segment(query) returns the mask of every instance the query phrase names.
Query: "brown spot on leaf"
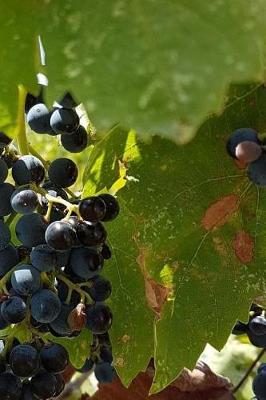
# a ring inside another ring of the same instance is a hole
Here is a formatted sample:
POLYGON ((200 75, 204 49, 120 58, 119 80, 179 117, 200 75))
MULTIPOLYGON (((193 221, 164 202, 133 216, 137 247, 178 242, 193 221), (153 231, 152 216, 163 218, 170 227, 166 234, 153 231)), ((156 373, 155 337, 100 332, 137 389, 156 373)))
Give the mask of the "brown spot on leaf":
POLYGON ((204 215, 202 219, 202 224, 204 228, 208 231, 221 226, 224 225, 237 210, 238 206, 239 197, 236 195, 229 195, 220 199, 214 203, 209 206, 204 215))
POLYGON ((160 319, 163 306, 167 299, 170 294, 171 290, 168 288, 158 283, 151 278, 147 276, 145 278, 145 288, 146 296, 148 303, 149 306, 154 312, 160 319))
POLYGON ((136 260, 140 267, 144 277, 146 298, 149 306, 154 312, 158 318, 160 318, 163 307, 167 299, 171 292, 171 289, 162 285, 151 278, 145 267, 146 257, 149 252, 149 249, 145 247, 139 247, 139 254, 136 260))
POLYGON ((116 366, 121 368, 125 366, 125 361, 123 357, 117 357, 115 361, 115 366, 116 366))
POLYGON ((254 250, 254 240, 251 235, 247 232, 243 231, 239 231, 235 236, 233 243, 233 248, 235 252, 236 257, 238 258, 240 262, 245 264, 251 262, 253 258, 254 250))
POLYGON ((124 334, 122 338, 121 339, 122 344, 123 343, 127 343, 131 340, 130 336, 125 334, 125 336, 124 334))

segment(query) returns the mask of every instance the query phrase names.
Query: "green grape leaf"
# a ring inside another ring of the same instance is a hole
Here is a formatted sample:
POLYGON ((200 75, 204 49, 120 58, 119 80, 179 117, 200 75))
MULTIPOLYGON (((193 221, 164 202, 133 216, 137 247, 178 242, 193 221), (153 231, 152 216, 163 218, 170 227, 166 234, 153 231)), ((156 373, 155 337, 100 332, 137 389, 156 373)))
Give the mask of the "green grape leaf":
POLYGON ((160 391, 175 379, 184 366, 192 369, 207 341, 218 349, 222 348, 237 318, 246 319, 251 301, 265 290, 265 225, 263 221, 266 209, 266 189, 256 187, 247 177, 244 169, 228 156, 225 147, 230 132, 237 128, 248 126, 264 133, 266 126, 266 92, 263 86, 259 88, 241 86, 232 89, 230 100, 223 115, 210 118, 201 128, 195 140, 185 146, 177 147, 167 140, 156 137, 149 143, 144 143, 131 131, 128 135, 120 128, 111 131, 91 151, 84 177, 84 196, 94 193, 105 187, 109 188, 119 174, 118 160, 127 166, 127 184, 118 194, 121 210, 120 217, 107 226, 114 257, 106 266, 106 274, 112 281, 114 288, 111 304, 115 316, 112 334, 115 357, 123 362, 117 362, 119 375, 126 384, 135 374, 136 362, 146 349, 146 358, 151 350, 150 345, 154 337, 154 350, 156 373, 151 393, 160 391), (132 332, 141 332, 142 341, 132 340, 132 332), (153 313, 154 328, 151 327, 151 309, 153 313), (126 345, 120 340, 123 332, 126 345))
POLYGON ((87 329, 83 329, 79 335, 72 338, 64 338, 56 337, 50 334, 46 337, 47 339, 60 344, 64 346, 68 352, 70 361, 73 366, 78 369, 84 365, 85 361, 89 354, 91 345, 93 340, 91 332, 87 329))
POLYGON ((50 82, 47 94, 50 102, 60 99, 67 90, 72 91, 77 99, 83 102, 97 128, 106 128, 117 122, 134 129, 146 136, 157 133, 181 143, 188 141, 208 114, 220 108, 224 101, 223 97, 230 82, 263 81, 263 58, 266 27, 264 19, 266 5, 264 1, 249 2, 241 0, 177 1, 166 0, 162 3, 149 0, 141 3, 137 0, 128 2, 100 0, 96 2, 77 0, 58 0, 54 2, 39 2, 35 0, 24 2, 13 0, 1 5, 0 20, 0 53, 4 66, 1 71, 0 106, 8 104, 8 109, 14 118, 16 110, 17 83, 22 83, 30 90, 37 92, 35 73, 42 71, 47 72, 50 82), (37 37, 40 33, 46 52, 47 67, 41 67, 37 51, 37 37))
POLYGON ((32 334, 28 327, 25 323, 21 323, 21 324, 12 325, 4 329, 0 330, 0 338, 5 339, 9 339, 14 338, 18 339, 20 343, 30 342, 32 339, 32 334))

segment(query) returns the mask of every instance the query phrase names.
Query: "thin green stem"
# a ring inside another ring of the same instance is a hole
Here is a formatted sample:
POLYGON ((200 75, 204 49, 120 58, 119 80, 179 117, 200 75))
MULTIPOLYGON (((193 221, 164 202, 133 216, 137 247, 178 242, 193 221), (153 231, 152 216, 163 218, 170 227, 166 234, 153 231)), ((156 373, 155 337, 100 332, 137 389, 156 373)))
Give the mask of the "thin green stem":
POLYGON ((17 215, 18 214, 14 213, 10 215, 7 219, 5 223, 6 223, 6 225, 10 226, 17 215))
POLYGON ((47 211, 44 217, 44 219, 48 222, 50 222, 50 218, 52 210, 53 204, 52 202, 49 202, 47 211))
POLYGON ((75 291, 80 294, 81 298, 81 301, 84 301, 85 297, 87 299, 87 303, 92 303, 92 301, 89 295, 89 294, 84 291, 78 286, 72 282, 65 276, 62 274, 57 274, 57 279, 58 279, 65 283, 71 291, 71 292, 75 291))
POLYGON ((26 91, 23 85, 19 85, 18 88, 18 105, 17 126, 17 141, 20 154, 23 155, 29 154, 28 144, 27 140, 25 122, 25 107, 26 91))
POLYGON ((51 206, 51 204, 55 203, 64 205, 68 210, 68 214, 66 218, 70 218, 68 217, 74 212, 79 216, 80 216, 79 211, 79 207, 77 204, 73 204, 66 200, 60 197, 55 197, 48 194, 45 189, 41 188, 38 186, 34 184, 32 184, 31 183, 30 188, 37 193, 41 194, 43 196, 48 200, 49 204, 47 214, 49 210, 49 206, 51 206))
POLYGON ((72 192, 69 188, 65 188, 65 191, 73 198, 77 199, 80 197, 76 195, 74 195, 76 194, 72 192))

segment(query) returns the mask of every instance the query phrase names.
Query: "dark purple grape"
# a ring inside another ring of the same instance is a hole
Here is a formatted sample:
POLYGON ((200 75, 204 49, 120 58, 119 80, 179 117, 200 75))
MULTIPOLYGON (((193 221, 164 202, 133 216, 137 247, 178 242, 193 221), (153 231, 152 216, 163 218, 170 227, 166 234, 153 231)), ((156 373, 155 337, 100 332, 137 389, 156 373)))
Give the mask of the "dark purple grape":
POLYGON ((120 209, 119 204, 116 198, 110 194, 106 193, 107 194, 102 194, 98 196, 104 201, 104 202, 106 206, 106 212, 102 220, 103 221, 105 222, 113 220, 118 216, 120 209))
POLYGON ((79 207, 79 211, 82 218, 87 221, 93 222, 97 222, 103 219, 106 213, 106 207, 105 203, 101 198, 96 196, 92 196, 84 199, 80 202, 79 207))
POLYGON ((52 248, 59 251, 64 251, 69 249, 75 244, 77 239, 75 230, 73 228, 69 222, 65 221, 58 221, 51 223, 47 229, 45 234, 45 238, 48 245, 52 248))

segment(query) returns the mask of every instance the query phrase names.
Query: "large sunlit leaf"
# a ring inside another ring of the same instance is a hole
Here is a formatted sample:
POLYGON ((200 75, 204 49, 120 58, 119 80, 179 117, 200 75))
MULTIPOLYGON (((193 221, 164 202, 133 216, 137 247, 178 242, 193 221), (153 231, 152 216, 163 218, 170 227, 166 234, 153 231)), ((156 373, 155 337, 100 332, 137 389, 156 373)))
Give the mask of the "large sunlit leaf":
POLYGON ((121 213, 117 221, 107 224, 114 255, 106 270, 113 283, 114 291, 111 303, 117 317, 114 324, 113 337, 115 356, 122 361, 118 371, 124 382, 135 375, 135 361, 147 348, 147 337, 151 343, 153 336, 157 372, 151 392, 159 391, 173 381, 184 366, 191 369, 208 341, 218 349, 223 346, 237 318, 246 319, 250 301, 265 289, 265 226, 263 222, 266 206, 266 189, 259 189, 248 180, 245 169, 240 169, 228 155, 225 149, 226 140, 234 128, 249 126, 263 132, 266 126, 265 109, 266 92, 264 88, 242 87, 232 91, 231 102, 222 116, 212 118, 204 124, 193 142, 181 148, 155 136, 150 144, 144 144, 132 131, 128 135, 118 128, 112 131, 92 150, 84 179, 86 183, 84 195, 109 187, 117 176, 119 160, 127 165, 128 183, 117 195, 121 205, 121 213), (155 335, 150 323, 150 307, 154 312, 155 335), (168 300, 163 306, 163 287, 168 289, 168 300), (132 339, 132 333, 141 332, 141 340, 132 339), (125 334, 126 344, 120 339, 125 334), (248 96, 244 96, 247 91, 253 92, 248 96), (144 284, 146 296, 144 300, 144 284))

